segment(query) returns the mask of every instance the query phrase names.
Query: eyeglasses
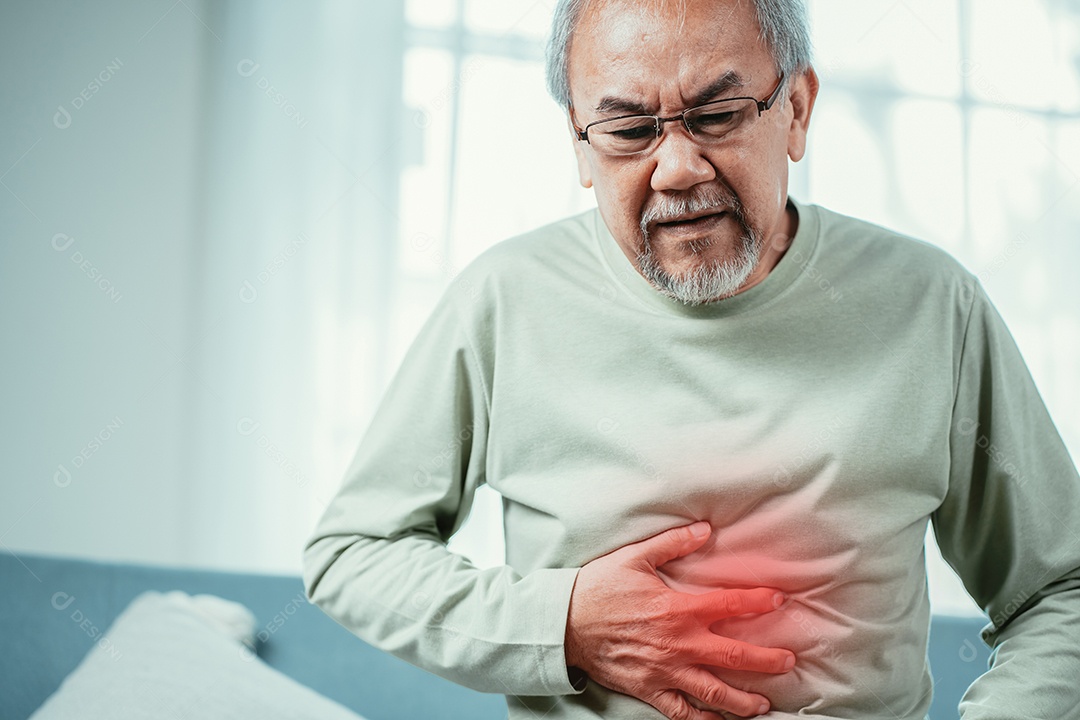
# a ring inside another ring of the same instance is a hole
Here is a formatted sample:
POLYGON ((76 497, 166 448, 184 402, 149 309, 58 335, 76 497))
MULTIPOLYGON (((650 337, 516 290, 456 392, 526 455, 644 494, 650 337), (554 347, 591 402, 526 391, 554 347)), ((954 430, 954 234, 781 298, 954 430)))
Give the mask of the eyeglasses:
POLYGON ((638 154, 650 150, 657 142, 662 133, 664 123, 681 120, 688 133, 702 142, 714 142, 719 141, 753 120, 755 109, 758 118, 773 105, 781 90, 785 77, 781 74, 776 87, 766 99, 760 100, 750 97, 727 98, 687 109, 677 115, 665 118, 651 115, 634 115, 607 119, 591 123, 581 130, 577 125, 572 106, 567 107, 579 141, 586 141, 599 153, 612 156, 622 156, 638 154))

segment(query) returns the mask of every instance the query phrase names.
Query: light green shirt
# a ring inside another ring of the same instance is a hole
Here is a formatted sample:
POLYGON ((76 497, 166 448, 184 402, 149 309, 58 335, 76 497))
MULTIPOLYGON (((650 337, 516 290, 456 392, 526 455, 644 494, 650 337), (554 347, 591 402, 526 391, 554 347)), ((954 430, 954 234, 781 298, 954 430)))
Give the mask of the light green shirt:
POLYGON ((701 551, 661 567, 661 577, 677 590, 700 592, 723 587, 775 587, 790 593, 791 605, 772 613, 720 622, 713 630, 759 645, 790 648, 798 658, 795 670, 780 676, 715 670, 726 682, 770 697, 773 717, 923 719, 933 689, 926 658, 929 613, 924 552, 927 523, 933 520, 942 552, 992 621, 983 636, 997 646, 995 666, 971 687, 961 707, 965 719, 1080 718, 1080 479, 1009 333, 975 277, 939 248, 821 208, 792 201, 801 219, 791 246, 763 282, 731 298, 692 308, 656 292, 623 255, 595 209, 503 242, 486 251, 455 278, 407 353, 333 499, 305 547, 304 577, 309 599, 362 640, 462 685, 507 696, 511 720, 663 719, 659 710, 590 681, 582 692, 568 680, 563 645, 569 599, 578 567, 623 545, 702 518, 713 524, 713 538, 701 551), (503 495, 507 565, 482 571, 444 546, 464 521, 481 482, 503 495))

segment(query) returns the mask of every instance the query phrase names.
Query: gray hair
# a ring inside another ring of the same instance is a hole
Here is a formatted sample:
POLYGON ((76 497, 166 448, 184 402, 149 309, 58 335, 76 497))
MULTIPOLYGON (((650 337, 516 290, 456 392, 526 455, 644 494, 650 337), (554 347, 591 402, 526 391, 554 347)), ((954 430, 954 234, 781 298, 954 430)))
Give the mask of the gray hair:
MULTIPOLYGON (((808 20, 804 0, 752 0, 755 8, 763 42, 770 51, 777 69, 788 78, 809 68, 813 59, 808 20)), ((570 102, 569 73, 569 52, 573 34, 588 0, 558 0, 546 52, 547 87, 550 94, 561 107, 565 108, 570 102)))

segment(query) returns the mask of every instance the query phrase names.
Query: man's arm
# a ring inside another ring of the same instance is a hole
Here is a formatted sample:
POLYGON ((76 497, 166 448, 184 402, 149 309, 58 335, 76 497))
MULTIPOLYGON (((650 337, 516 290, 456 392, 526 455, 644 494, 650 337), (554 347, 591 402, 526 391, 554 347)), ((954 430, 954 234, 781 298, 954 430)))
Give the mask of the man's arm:
POLYGON ((482 374, 457 308, 460 284, 452 285, 419 333, 385 395, 339 489, 305 545, 303 574, 307 597, 340 624, 370 644, 451 681, 484 692, 524 695, 554 695, 580 693, 570 683, 564 657, 565 620, 577 569, 542 569, 523 577, 508 566, 481 570, 446 548, 446 543, 467 517, 476 488, 483 482, 488 434, 488 400, 482 374))
POLYGON ((1004 720, 1022 717, 1068 719, 1080 716, 1080 478, 1006 326, 977 281, 971 281, 972 303, 960 359, 950 441, 951 461, 950 491, 932 520, 942 553, 991 620, 982 637, 994 648, 990 670, 973 683, 959 705, 964 720, 1004 720))

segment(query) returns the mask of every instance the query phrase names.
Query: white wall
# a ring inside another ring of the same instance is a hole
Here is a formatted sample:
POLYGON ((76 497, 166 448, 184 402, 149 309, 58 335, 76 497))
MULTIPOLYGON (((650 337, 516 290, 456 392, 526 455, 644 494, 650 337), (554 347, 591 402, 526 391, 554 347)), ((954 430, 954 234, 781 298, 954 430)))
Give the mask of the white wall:
MULTIPOLYGON (((187 351, 192 317, 189 298, 194 263, 192 237, 198 234, 200 166, 193 148, 200 144, 203 47, 214 38, 186 8, 169 0, 138 3, 110 0, 91 3, 51 0, 34 3, 5 2, 0 8, 0 174, 0 334, 3 338, 0 396, 4 477, 0 482, 0 550, 179 563, 191 525, 184 523, 189 370, 178 358, 187 351)), ((201 0, 184 0, 194 14, 207 14, 201 0)))
POLYGON ((0 331, 4 332, 3 401, 5 476, 0 482, 0 550, 253 571, 299 573, 303 543, 337 484, 391 372, 388 342, 393 316, 403 5, 332 0, 315 3, 124 1, 0 4, 0 58, 3 62, 0 158, 2 216, 0 331))

